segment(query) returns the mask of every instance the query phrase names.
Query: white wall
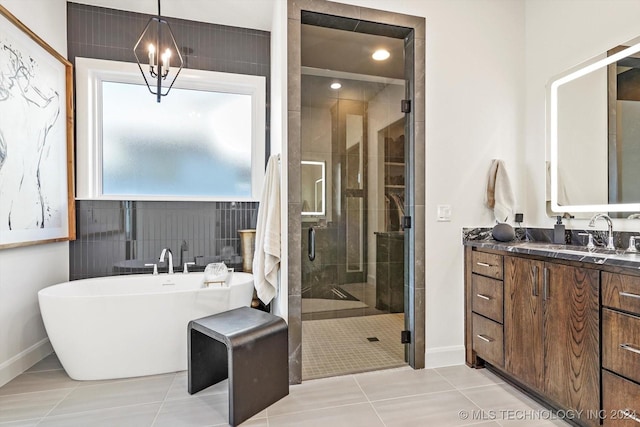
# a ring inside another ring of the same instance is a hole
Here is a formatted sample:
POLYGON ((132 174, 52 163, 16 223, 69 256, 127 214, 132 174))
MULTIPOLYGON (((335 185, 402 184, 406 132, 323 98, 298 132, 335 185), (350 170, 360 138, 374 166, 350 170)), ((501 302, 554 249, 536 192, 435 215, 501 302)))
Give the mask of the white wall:
POLYGON ((271 36, 271 131, 270 137, 271 155, 280 154, 281 158, 281 203, 281 266, 278 293, 273 302, 272 312, 287 320, 288 316, 288 261, 287 257, 288 249, 288 200, 284 189, 288 189, 288 179, 287 168, 288 160, 285 140, 286 141, 288 135, 287 72, 287 6, 286 1, 276 1, 273 5, 271 36))
MULTIPOLYGON (((37 291, 49 285, 68 280, 69 274, 69 244, 65 242, 20 248, 0 250, 0 386, 30 367, 51 351, 42 322, 37 301, 37 291)), ((0 4, 6 8, 28 27, 66 58, 67 55, 66 24, 66 0, 0 0, 0 4)))
POLYGON ((483 204, 486 181, 491 159, 502 158, 506 162, 518 200, 524 200, 525 177, 522 172, 525 59, 524 2, 509 0, 395 0, 340 0, 345 3, 426 17, 426 293, 426 367, 463 363, 463 251, 461 243, 461 228, 469 226, 492 224, 492 214, 483 204), (437 204, 450 204, 453 212, 451 222, 436 222, 437 204))
MULTIPOLYGON (((543 200, 545 172, 541 166, 545 158, 545 87, 549 80, 563 71, 610 49, 639 35, 640 31, 637 23, 640 16, 640 0, 527 0, 525 4, 526 20, 526 108, 524 168, 528 189, 525 204, 525 219, 528 225, 549 227, 553 223, 546 216, 543 200)), ((639 230, 640 225, 639 221, 614 220, 614 230, 639 230)), ((583 228, 587 226, 586 220, 571 220, 567 222, 569 228, 583 228)))

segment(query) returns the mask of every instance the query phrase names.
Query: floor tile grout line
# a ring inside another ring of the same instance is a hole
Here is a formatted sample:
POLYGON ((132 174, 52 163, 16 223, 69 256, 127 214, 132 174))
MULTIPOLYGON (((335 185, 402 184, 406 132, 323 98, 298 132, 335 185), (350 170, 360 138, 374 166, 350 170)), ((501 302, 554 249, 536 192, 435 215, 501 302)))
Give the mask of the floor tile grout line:
POLYGON ((8 425, 12 425, 16 423, 32 422, 36 422, 35 426, 36 425, 42 420, 42 417, 33 417, 31 418, 22 419, 16 420, 9 420, 11 419, 4 420, 0 420, 0 427, 3 426, 8 425))
MULTIPOLYGON (((296 411, 283 413, 281 414, 269 415, 269 408, 267 408, 267 418, 274 417, 278 417, 304 413, 319 410, 333 409, 351 406, 360 405, 368 402, 353 402, 355 403, 340 404, 313 408, 296 411)), ((355 375, 344 375, 339 378, 353 377, 355 375)), ((363 396, 367 399, 366 395, 363 396)))
POLYGON ((17 393, 4 394, 0 394, 0 399, 5 397, 18 396, 26 395, 30 394, 41 393, 57 391, 62 390, 68 390, 66 389, 74 390, 79 386, 75 385, 71 387, 62 387, 32 391, 17 393))
POLYGON ((169 372, 165 373, 132 377, 110 379, 98 380, 79 381, 78 388, 88 387, 92 387, 111 384, 120 384, 133 382, 140 381, 150 381, 154 379, 158 379, 165 376, 174 375, 174 376, 183 371, 177 371, 173 372, 169 372))
POLYGON ((44 420, 61 404, 64 400, 70 396, 70 394, 78 388, 77 384, 76 387, 72 389, 69 390, 53 407, 42 417, 41 418, 36 425, 37 426, 41 424, 43 420, 44 420))
POLYGON ((64 368, 60 367, 61 368, 44 369, 38 370, 33 371, 29 370, 22 373, 23 374, 31 375, 32 374, 39 374, 44 372, 63 371, 64 371, 64 368))
POLYGON ((151 424, 150 427, 154 426, 162 409, 163 408, 168 396, 178 376, 177 373, 174 373, 174 376, 162 400, 151 424))
MULTIPOLYGON (((506 383, 497 383, 488 385, 464 389, 458 391, 461 393, 470 401, 483 412, 487 412, 492 409, 486 409, 474 400, 463 391, 466 390, 477 389, 483 387, 491 387, 498 386, 502 384, 507 384, 511 388, 517 391, 521 394, 524 394, 516 388, 506 383)), ((501 419, 495 419, 491 421, 498 423, 501 427, 503 424, 499 422, 505 420, 501 419)), ((529 397, 526 394, 525 397, 529 397)))
POLYGON ((363 405, 370 402, 363 401, 361 402, 357 402, 339 405, 335 405, 323 407, 317 407, 298 411, 282 413, 283 414, 277 414, 269 416, 266 418, 279 418, 294 415, 302 414, 315 411, 321 411, 340 408, 344 408, 352 406, 363 405))
POLYGON ((448 383, 456 390, 458 390, 458 387, 451 381, 437 370, 437 368, 434 368, 433 371, 448 383))
POLYGON ((369 397, 362 387, 356 376, 353 376, 354 379, 356 383, 366 398, 369 404, 376 415, 380 421, 381 421, 382 425, 386 427, 386 424, 376 409, 373 403, 370 399, 369 397))
MULTIPOLYGON (((493 379, 486 377, 485 378, 493 383, 489 384, 482 384, 478 385, 466 386, 462 387, 457 385, 443 374, 439 372, 439 368, 433 368, 434 371, 453 386, 457 390, 461 390, 474 389, 482 387, 492 386, 501 384, 505 384, 505 381, 501 381, 497 382, 493 379)), ((459 366, 467 366, 465 365, 456 365, 459 366)), ((447 366, 441 368, 447 368, 447 366)))
POLYGON ((133 408, 141 406, 150 405, 161 403, 161 401, 153 401, 149 402, 139 403, 128 405, 122 405, 105 407, 86 410, 77 411, 73 412, 69 412, 55 415, 48 414, 42 417, 41 422, 45 420, 57 417, 79 415, 88 414, 94 412, 106 411, 110 410, 128 408, 133 408))

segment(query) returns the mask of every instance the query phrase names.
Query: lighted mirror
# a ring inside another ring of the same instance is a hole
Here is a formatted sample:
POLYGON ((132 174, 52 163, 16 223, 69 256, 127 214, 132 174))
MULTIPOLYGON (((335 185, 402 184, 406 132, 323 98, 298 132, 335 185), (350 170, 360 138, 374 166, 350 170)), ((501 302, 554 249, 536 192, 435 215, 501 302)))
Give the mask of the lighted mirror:
POLYGON ((302 215, 311 216, 323 216, 326 214, 325 201, 326 188, 325 163, 317 161, 301 161, 302 215))
POLYGON ((549 157, 548 171, 550 208, 554 213, 623 212, 640 212, 640 107, 640 38, 612 49, 562 74, 551 81, 548 88, 548 125, 549 157))

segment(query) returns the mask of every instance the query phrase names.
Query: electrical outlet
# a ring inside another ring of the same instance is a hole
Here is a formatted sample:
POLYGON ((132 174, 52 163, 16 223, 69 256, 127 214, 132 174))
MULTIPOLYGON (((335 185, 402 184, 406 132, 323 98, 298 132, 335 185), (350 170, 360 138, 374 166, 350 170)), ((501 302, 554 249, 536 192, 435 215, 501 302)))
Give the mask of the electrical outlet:
POLYGON ((523 213, 516 213, 515 216, 515 222, 518 223, 522 223, 523 221, 523 213))

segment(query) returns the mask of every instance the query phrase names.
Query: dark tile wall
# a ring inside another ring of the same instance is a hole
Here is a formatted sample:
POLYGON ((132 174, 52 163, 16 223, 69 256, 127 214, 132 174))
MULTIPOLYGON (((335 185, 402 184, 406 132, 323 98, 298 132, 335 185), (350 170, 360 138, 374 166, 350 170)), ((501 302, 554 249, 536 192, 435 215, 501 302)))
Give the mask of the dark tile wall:
MULTIPOLYGON (((197 263, 189 270, 202 271, 207 263, 224 261, 228 266, 238 270, 242 269, 241 246, 238 230, 256 227, 257 202, 142 202, 120 201, 79 201, 76 211, 77 219, 77 240, 70 243, 70 280, 113 275, 151 272, 153 267, 144 267, 148 263, 158 263, 158 258, 163 248, 171 248, 174 265, 177 271, 186 261, 197 263)), ((159 264, 159 272, 166 272, 167 263, 159 264)))
MULTIPOLYGON (((182 262, 193 261, 198 264, 194 269, 203 269, 207 262, 222 261, 238 269, 242 266, 238 229, 255 228, 258 202, 146 202, 120 201, 80 201, 76 203, 77 226, 77 240, 70 243, 70 279, 74 279, 151 271, 143 264, 156 262, 161 250, 166 247, 172 249, 175 267, 182 262)), ((266 120, 267 124, 265 153, 269 154, 270 32, 169 18, 169 22, 179 45, 182 49, 186 68, 265 76, 267 91, 266 120)), ((76 57, 81 57, 134 62, 133 47, 151 15, 122 11, 73 3, 68 3, 68 58, 73 64, 76 57)), ((160 271, 167 267, 160 265, 160 271)))

